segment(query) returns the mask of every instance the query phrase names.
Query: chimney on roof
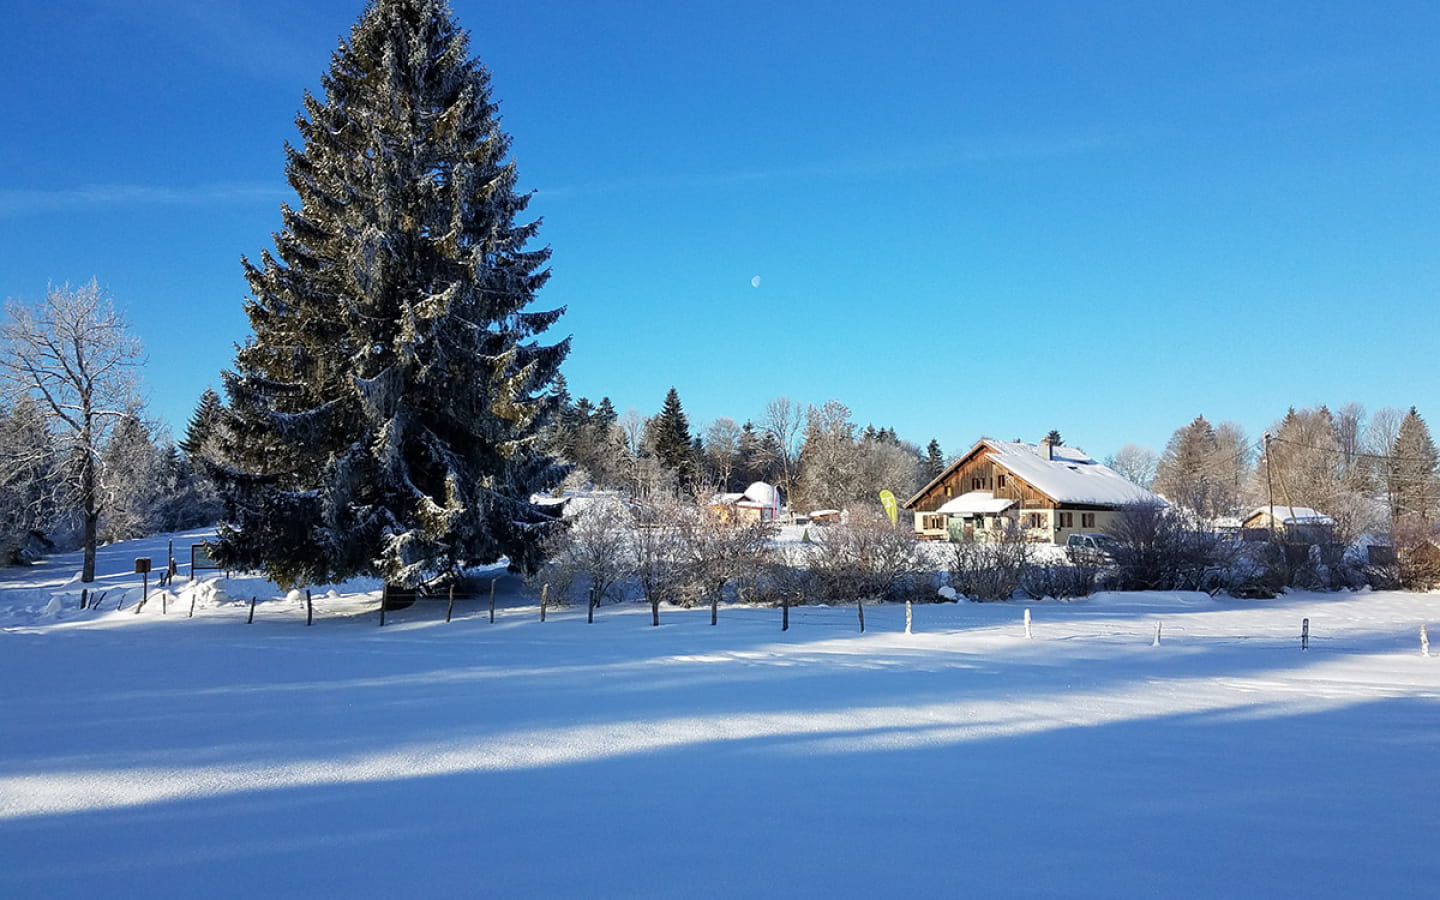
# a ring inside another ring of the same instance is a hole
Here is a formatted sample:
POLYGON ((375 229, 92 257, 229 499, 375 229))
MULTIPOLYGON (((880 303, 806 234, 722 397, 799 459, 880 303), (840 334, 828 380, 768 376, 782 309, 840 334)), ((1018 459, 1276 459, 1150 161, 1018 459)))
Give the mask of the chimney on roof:
POLYGON ((1046 459, 1053 461, 1053 445, 1050 437, 1041 438, 1040 446, 1043 450, 1046 459))

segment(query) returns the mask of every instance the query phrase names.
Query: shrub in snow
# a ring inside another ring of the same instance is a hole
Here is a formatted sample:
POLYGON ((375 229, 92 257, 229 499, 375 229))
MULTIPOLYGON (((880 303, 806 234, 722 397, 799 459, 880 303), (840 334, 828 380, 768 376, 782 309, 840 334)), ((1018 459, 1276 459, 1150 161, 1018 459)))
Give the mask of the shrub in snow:
POLYGON ((587 617, 593 620, 594 609, 610 597, 631 571, 626 557, 632 523, 628 510, 617 500, 607 499, 585 507, 581 513, 552 532, 543 545, 546 561, 530 580, 533 585, 550 585, 550 600, 561 602, 572 593, 587 604, 587 617))
POLYGON ((846 601, 868 599, 883 600, 916 599, 933 600, 931 572, 926 571, 921 545, 907 529, 896 528, 881 512, 863 509, 852 513, 848 522, 827 528, 821 541, 815 541, 810 559, 810 570, 814 580, 811 590, 829 600, 846 601))
POLYGON ((1092 565, 1050 564, 1027 565, 1021 572, 1020 589, 1032 599, 1052 598, 1059 599, 1089 596, 1095 589, 1100 568, 1092 565))
POLYGON ((1223 542, 1217 535, 1195 527, 1172 509, 1155 504, 1135 504, 1122 508, 1107 531, 1116 541, 1113 554, 1115 564, 1112 587, 1119 590, 1217 590, 1224 586, 1223 572, 1235 547, 1234 542, 1223 542))
POLYGON ((957 591, 972 600, 986 601, 1009 600, 1020 587, 1035 548, 1027 542, 1018 526, 1012 523, 996 539, 979 541, 970 540, 950 544, 949 572, 951 584, 957 591))

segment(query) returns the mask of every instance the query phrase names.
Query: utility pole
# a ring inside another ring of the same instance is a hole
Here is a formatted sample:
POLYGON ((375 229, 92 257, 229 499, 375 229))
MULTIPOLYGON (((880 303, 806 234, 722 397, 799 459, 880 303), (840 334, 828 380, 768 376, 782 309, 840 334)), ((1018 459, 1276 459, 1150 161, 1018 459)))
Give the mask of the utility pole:
POLYGON ((1273 462, 1271 452, 1271 435, 1268 431, 1264 433, 1264 447, 1267 489, 1267 500, 1269 508, 1269 536, 1271 544, 1275 544, 1275 520, 1274 513, 1272 467, 1273 462))

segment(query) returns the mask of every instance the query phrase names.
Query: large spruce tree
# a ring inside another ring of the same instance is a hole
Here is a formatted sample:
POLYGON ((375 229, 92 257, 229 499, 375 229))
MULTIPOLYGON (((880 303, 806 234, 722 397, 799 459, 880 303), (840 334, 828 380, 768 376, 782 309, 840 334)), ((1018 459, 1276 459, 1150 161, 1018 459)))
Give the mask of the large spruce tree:
POLYGON ((223 465, 216 470, 227 508, 215 555, 228 566, 261 568, 284 585, 329 582, 364 573, 404 585, 505 556, 517 567, 531 567, 546 518, 528 499, 564 475, 538 448, 538 435, 555 402, 548 392, 569 342, 545 345, 536 340, 561 312, 527 310, 548 275, 548 248, 528 249, 539 222, 516 223, 529 198, 515 191, 516 174, 483 66, 469 56, 468 39, 442 0, 374 0, 334 54, 321 101, 307 93, 297 123, 303 145, 287 148, 287 179, 299 197, 299 207, 282 206, 283 228, 257 266, 243 261, 252 296, 245 306, 254 332, 223 379, 228 397, 223 465))
POLYGON ((688 417, 684 411, 676 389, 672 386, 667 393, 661 411, 650 423, 650 436, 655 456, 664 467, 674 472, 681 486, 689 487, 695 476, 695 456, 688 417))
POLYGON ((1387 463, 1387 484, 1394 521, 1407 521, 1429 527, 1440 509, 1440 455, 1426 423, 1413 405, 1401 423, 1387 463))

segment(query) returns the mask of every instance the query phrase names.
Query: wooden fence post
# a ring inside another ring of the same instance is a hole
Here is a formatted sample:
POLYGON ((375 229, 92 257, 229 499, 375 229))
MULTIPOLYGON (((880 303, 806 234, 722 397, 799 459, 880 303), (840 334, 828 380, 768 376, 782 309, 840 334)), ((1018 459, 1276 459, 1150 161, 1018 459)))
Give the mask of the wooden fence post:
POLYGON ((1420 627, 1420 642, 1422 655, 1426 657, 1430 656, 1430 650, 1427 625, 1422 623, 1420 627))
POLYGON ((865 631, 865 621, 863 603, 863 599, 857 600, 857 608, 859 627, 859 632, 863 634, 865 631))
POLYGON ((908 598, 905 603, 905 634, 912 634, 913 614, 912 601, 908 598))
POLYGON ((492 579, 490 588, 489 617, 489 622, 493 625, 495 618, 495 599, 496 583, 499 579, 492 579))
POLYGON ((379 627, 384 627, 385 623, 386 609, 388 603, 389 585, 388 581, 383 584, 382 591, 379 627))
POLYGON ((540 609, 540 621, 543 623, 546 619, 546 609, 548 601, 548 583, 542 586, 540 609))
POLYGON ((192 600, 187 618, 193 618, 196 602, 196 593, 192 590, 191 592, 192 600))
POLYGON ((453 582, 449 588, 449 600, 447 608, 446 623, 450 623, 452 617, 455 595, 455 588, 453 582))
POLYGON ((1301 646, 1302 651, 1308 651, 1309 637, 1309 617, 1302 619, 1301 646))
POLYGON ((1025 637, 1028 639, 1033 638, 1031 612, 1029 608, 1025 608, 1023 618, 1025 637))
POLYGON ((311 590, 307 589, 306 594, 307 628, 313 624, 313 604, 311 590))
POLYGON ((253 595, 249 609, 249 616, 247 620, 247 624, 253 624, 255 610, 257 598, 253 595))
POLYGON ((80 609, 86 609, 88 601, 88 588, 83 588, 80 603, 80 609))
POLYGON ((1157 647, 1161 645, 1162 622, 1157 620, 1155 629, 1155 633, 1152 646, 1157 647))

